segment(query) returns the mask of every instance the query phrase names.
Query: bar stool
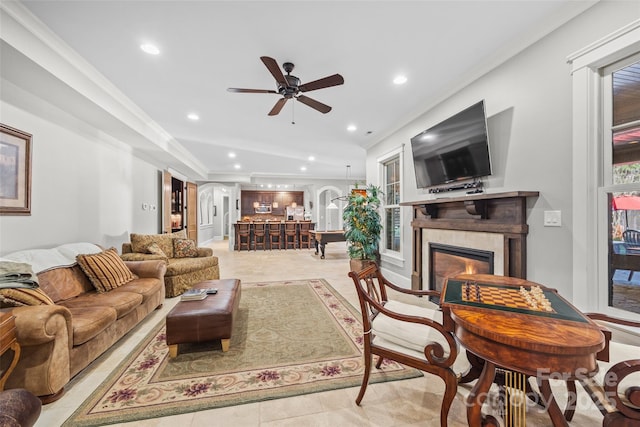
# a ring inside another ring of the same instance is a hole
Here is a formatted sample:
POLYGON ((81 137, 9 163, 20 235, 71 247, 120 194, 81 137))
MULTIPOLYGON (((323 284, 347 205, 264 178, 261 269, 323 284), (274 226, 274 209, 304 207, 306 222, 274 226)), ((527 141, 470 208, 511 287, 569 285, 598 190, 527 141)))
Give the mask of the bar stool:
POLYGON ((280 250, 282 242, 281 237, 281 223, 277 223, 269 223, 268 230, 269 233, 270 249, 273 249, 276 244, 280 250))
POLYGON ((264 251, 266 248, 266 228, 265 223, 261 222, 256 222, 254 224, 253 243, 253 247, 256 251, 259 245, 260 245, 264 251))
POLYGON ((307 248, 311 248, 312 246, 311 235, 310 231, 312 228, 311 222, 301 222, 299 229, 299 240, 298 247, 301 248, 306 244, 307 248))
POLYGON ((236 236, 237 248, 239 252, 244 246, 248 250, 250 250, 250 223, 242 222, 236 223, 236 236))
POLYGON ((289 249, 289 245, 292 245, 294 250, 297 246, 297 223, 292 221, 286 221, 285 224, 284 235, 285 233, 285 249, 289 249))

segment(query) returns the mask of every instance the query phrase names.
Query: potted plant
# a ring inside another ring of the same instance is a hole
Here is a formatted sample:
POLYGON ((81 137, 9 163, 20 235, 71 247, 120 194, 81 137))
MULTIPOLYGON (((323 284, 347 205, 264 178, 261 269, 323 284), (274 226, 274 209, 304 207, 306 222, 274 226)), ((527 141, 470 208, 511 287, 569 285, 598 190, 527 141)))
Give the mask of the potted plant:
POLYGON ((358 271, 371 262, 377 262, 379 259, 379 244, 382 227, 379 209, 380 203, 379 194, 381 194, 380 188, 373 185, 369 185, 365 188, 361 189, 356 188, 349 196, 348 203, 343 212, 343 217, 345 232, 345 238, 348 244, 348 252, 350 259, 351 270, 358 271))

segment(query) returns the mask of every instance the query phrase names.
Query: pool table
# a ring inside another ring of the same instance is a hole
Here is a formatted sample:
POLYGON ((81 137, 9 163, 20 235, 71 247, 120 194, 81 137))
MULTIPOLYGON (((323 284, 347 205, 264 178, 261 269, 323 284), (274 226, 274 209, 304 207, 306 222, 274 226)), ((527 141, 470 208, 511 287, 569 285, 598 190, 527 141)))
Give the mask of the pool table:
POLYGON ((325 245, 330 242, 335 242, 346 241, 345 236, 344 230, 331 230, 327 231, 315 230, 311 230, 310 233, 314 236, 315 244, 315 254, 318 255, 318 250, 320 247, 321 255, 321 259, 325 259, 325 245))

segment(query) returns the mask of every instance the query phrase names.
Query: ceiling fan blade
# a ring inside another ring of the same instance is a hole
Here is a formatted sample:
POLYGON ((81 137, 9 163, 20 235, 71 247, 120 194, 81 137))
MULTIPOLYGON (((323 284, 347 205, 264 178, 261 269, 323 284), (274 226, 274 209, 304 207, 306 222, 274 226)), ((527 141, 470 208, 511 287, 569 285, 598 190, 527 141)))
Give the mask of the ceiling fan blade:
POLYGON ((278 64, 275 59, 265 56, 259 57, 268 69, 275 79, 277 83, 285 87, 289 86, 278 64))
POLYGON ((228 88, 227 91, 237 93, 272 93, 277 94, 279 93, 273 90, 252 89, 232 88, 228 88))
POLYGON ((331 111, 332 107, 329 106, 313 99, 300 94, 297 98, 297 100, 310 107, 315 109, 320 112, 325 114, 331 111))
POLYGON ((276 103, 272 109, 268 114, 269 116, 273 116, 279 114, 280 110, 281 111, 288 99, 289 98, 280 98, 276 103))
POLYGON ((304 92, 335 86, 340 85, 344 83, 343 77, 339 74, 336 74, 323 78, 307 83, 300 85, 298 89, 302 92, 304 92))

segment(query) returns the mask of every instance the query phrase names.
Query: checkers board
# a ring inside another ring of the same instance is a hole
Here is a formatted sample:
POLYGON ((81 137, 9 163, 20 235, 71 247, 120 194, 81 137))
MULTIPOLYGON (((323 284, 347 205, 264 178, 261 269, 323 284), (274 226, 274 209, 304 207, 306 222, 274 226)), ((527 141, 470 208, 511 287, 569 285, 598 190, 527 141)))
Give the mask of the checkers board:
MULTIPOLYGON (((544 298, 549 304, 549 310, 541 307, 533 307, 526 300, 518 287, 500 285, 469 281, 465 281, 449 279, 446 283, 442 293, 441 304, 483 308, 504 311, 582 322, 589 322, 584 316, 569 305, 552 290, 546 289, 541 289, 544 298)), ((526 293, 531 293, 532 286, 525 287, 526 293)))

